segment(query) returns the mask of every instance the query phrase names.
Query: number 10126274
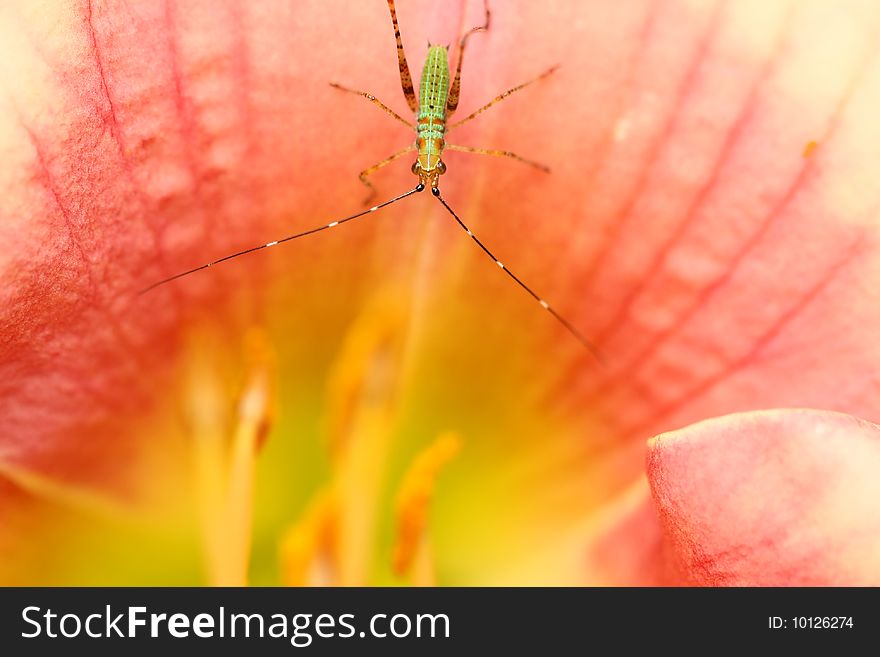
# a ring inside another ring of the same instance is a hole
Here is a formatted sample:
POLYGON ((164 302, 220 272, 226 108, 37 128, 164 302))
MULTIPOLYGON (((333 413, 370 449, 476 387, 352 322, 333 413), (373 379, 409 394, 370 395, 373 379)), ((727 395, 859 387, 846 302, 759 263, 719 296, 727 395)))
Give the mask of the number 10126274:
POLYGON ((768 627, 771 629, 853 629, 853 618, 845 616, 798 616, 786 618, 771 615, 768 619, 768 627))

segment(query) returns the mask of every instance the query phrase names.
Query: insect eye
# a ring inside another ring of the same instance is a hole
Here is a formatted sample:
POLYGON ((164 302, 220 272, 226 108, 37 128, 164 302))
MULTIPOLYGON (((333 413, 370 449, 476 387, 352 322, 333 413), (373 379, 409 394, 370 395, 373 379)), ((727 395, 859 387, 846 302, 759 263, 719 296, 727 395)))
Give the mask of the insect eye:
POLYGON ((418 175, 420 171, 420 165, 418 160, 413 163, 413 164, 411 168, 412 173, 418 175))
POLYGON ((438 162, 437 167, 438 171, 441 175, 446 173, 447 168, 444 162, 442 160, 438 162))

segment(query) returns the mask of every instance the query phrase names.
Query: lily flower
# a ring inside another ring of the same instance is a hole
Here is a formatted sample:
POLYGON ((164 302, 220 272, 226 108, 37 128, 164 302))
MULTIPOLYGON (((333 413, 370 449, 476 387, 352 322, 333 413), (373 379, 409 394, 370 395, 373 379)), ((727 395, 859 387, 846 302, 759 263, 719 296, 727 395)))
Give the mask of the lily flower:
MULTIPOLYGON (((560 68, 452 133, 457 144, 509 150, 550 167, 550 175, 512 160, 448 152, 443 197, 503 262, 600 348, 602 364, 485 257, 430 194, 417 194, 335 229, 223 263, 138 295, 157 281, 231 253, 337 220, 363 208, 358 172, 410 143, 415 136, 363 99, 330 87, 330 81, 369 92, 406 117, 386 3, 319 0, 36 3, 10 0, 0 5, 0 582, 7 584, 633 584, 877 584, 880 580, 877 468, 880 464, 880 370, 877 231, 879 204, 880 6, 868 0, 493 3, 489 33, 472 36, 464 63, 460 116, 555 65, 560 68)), ((410 65, 417 76, 425 42, 451 44, 482 19, 482 2, 399 1, 397 8, 410 65)), ((372 178, 382 200, 406 192, 417 183, 404 159, 372 178)))

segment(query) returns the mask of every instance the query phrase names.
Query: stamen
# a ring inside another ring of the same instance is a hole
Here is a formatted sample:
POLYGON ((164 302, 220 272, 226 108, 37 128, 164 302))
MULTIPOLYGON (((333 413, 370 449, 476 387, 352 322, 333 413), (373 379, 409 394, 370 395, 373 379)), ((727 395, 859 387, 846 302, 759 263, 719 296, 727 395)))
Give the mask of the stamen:
POLYGON ((209 347, 210 340, 200 335, 189 382, 187 403, 194 444, 199 510, 209 586, 240 586, 247 583, 247 572, 250 558, 254 471, 256 455, 267 435, 273 414, 274 378, 274 360, 267 338, 259 331, 253 330, 245 337, 245 373, 242 391, 237 404, 233 404, 224 381, 224 371, 212 355, 223 351, 209 347))
POLYGON ((430 505, 436 486, 436 479, 442 469, 460 450, 461 440, 457 434, 447 433, 440 435, 433 443, 418 455, 406 473, 397 494, 396 514, 397 518, 397 536, 392 558, 392 568, 398 576, 409 576, 414 585, 428 586, 434 584, 433 561, 430 543, 429 520, 430 505))
POLYGON ((228 585, 243 585, 247 583, 247 573, 250 560, 253 506, 254 478, 256 455, 266 440, 274 413, 274 358, 266 336, 261 332, 252 329, 246 336, 245 344, 246 360, 246 379, 237 407, 236 424, 232 441, 227 484, 226 520, 227 526, 239 529, 228 532, 225 543, 226 568, 232 580, 228 585))
POLYGON ((328 487, 318 493, 308 506, 300 521, 288 529, 281 542, 280 549, 281 581, 284 586, 329 586, 337 583, 337 562, 336 529, 339 515, 333 490, 328 487))
POLYGON ((372 569, 383 479, 392 444, 396 419, 399 412, 399 392, 404 369, 404 353, 410 313, 406 303, 407 296, 396 287, 376 296, 365 308, 348 333, 331 370, 326 402, 327 432, 339 509, 339 585, 365 585, 372 569))

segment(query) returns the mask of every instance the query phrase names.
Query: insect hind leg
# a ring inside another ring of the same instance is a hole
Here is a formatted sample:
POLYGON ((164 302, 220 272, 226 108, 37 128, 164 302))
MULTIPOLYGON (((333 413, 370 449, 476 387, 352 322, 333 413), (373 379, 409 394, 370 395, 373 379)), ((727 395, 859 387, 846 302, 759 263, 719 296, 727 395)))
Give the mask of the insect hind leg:
POLYGON ((408 105, 413 113, 418 112, 418 101, 416 96, 412 78, 405 55, 405 51, 402 42, 395 6, 394 0, 387 0, 392 20, 396 42, 402 90, 408 105))
POLYGON ((447 115, 451 116, 456 110, 458 106, 460 97, 460 80, 463 61, 467 43, 470 37, 477 32, 488 32, 491 20, 491 14, 488 3, 488 0, 484 0, 485 21, 483 25, 475 27, 469 30, 462 38, 459 45, 459 53, 455 76, 449 92, 446 109, 447 115))

